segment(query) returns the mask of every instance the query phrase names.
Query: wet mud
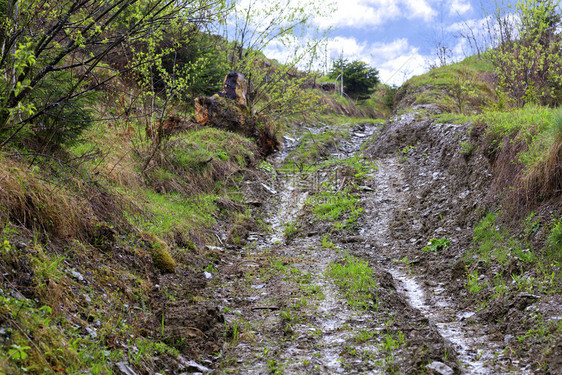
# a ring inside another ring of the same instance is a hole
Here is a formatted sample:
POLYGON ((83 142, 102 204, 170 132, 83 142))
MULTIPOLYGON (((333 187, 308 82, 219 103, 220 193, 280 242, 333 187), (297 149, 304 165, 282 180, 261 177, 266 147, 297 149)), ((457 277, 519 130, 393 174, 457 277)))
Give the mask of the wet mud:
MULTIPOLYGON (((508 338, 495 329, 477 309, 463 302, 463 276, 465 269, 459 254, 469 241, 470 230, 478 218, 474 208, 493 198, 487 195, 490 178, 488 162, 479 156, 468 159, 454 150, 454 146, 467 138, 467 126, 436 124, 429 120, 420 121, 414 113, 398 117, 384 125, 364 124, 349 127, 350 136, 331 150, 329 157, 337 160, 359 154, 375 164, 362 182, 350 188, 364 210, 355 228, 334 231, 330 224, 314 218, 306 201, 316 193, 300 186, 293 176, 279 168, 287 156, 299 143, 299 132, 285 139, 283 150, 270 160, 278 169, 266 186, 272 198, 266 203, 263 230, 249 233, 248 245, 235 251, 230 260, 221 266, 214 282, 216 299, 225 318, 226 342, 216 361, 216 372, 224 373, 262 374, 273 373, 302 374, 429 374, 535 374, 529 362, 510 354, 508 338), (330 267, 350 256, 365 262, 372 269, 376 287, 370 290, 368 302, 359 307, 351 305, 345 291, 329 274, 330 267), (429 238, 448 236, 454 244, 437 256, 422 251, 429 238), (293 225, 295 234, 287 235, 288 224, 293 225), (326 245, 327 234, 333 242, 326 245)), ((313 130, 319 133, 324 130, 320 125, 313 130)), ((320 179, 330 174, 320 172, 320 179)))

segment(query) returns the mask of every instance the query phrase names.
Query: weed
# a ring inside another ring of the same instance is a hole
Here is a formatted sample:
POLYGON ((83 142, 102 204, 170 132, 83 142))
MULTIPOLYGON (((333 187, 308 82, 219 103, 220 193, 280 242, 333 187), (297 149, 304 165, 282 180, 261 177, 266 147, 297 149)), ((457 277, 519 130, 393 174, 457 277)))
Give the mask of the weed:
POLYGON ((410 145, 404 147, 398 151, 399 156, 399 162, 402 163, 406 162, 408 160, 408 156, 410 152, 415 146, 414 145, 410 145))
POLYGON ((322 193, 317 195, 314 200, 306 202, 310 205, 313 205, 313 211, 317 218, 323 220, 328 220, 334 222, 334 228, 339 229, 354 229, 357 220, 364 209, 358 206, 359 198, 345 191, 334 194, 330 193, 322 193))
POLYGON ((540 229, 541 225, 540 218, 536 219, 536 215, 533 211, 525 218, 524 222, 525 226, 525 232, 527 236, 528 237, 529 237, 535 234, 540 229))
POLYGON ((289 308, 286 309, 280 312, 280 315, 282 319, 293 323, 298 323, 302 320, 301 319, 297 312, 293 311, 289 308))
POLYGON ((322 241, 321 246, 324 248, 334 248, 335 246, 335 244, 330 240, 329 235, 330 234, 326 234, 322 237, 322 241))
POLYGON ((562 251, 559 250, 562 249, 562 220, 559 220, 554 222, 554 223, 546 241, 546 256, 548 260, 562 264, 562 251))
POLYGON ((460 152, 462 155, 469 156, 471 155, 474 149, 474 145, 473 145, 466 141, 462 141, 460 145, 461 147, 460 152))
POLYGON ((362 343, 367 341, 374 337, 375 333, 374 331, 367 329, 362 329, 354 335, 354 340, 359 343, 362 343))
POLYGON ((476 269, 474 272, 469 274, 468 277, 467 286, 470 292, 476 294, 480 292, 483 288, 483 286, 479 281, 479 277, 478 272, 476 269))
POLYGON ((344 264, 339 264, 331 263, 327 271, 328 276, 333 277, 343 290, 347 299, 351 306, 359 307, 364 309, 369 308, 372 304, 372 297, 371 292, 376 286, 376 282, 373 276, 372 270, 367 263, 346 253, 344 256, 344 264))
POLYGON ((283 227, 283 229, 284 237, 288 240, 290 240, 296 237, 300 231, 300 226, 297 221, 293 221, 291 222, 286 222, 283 227))
POLYGON ((431 250, 432 251, 436 254, 437 254, 438 250, 441 250, 446 248, 450 246, 450 241, 448 238, 444 237, 440 239, 438 239, 432 238, 429 243, 422 251, 424 253, 431 250))
POLYGON ((357 354, 357 349, 354 347, 350 345, 346 345, 345 350, 349 355, 354 356, 357 354))

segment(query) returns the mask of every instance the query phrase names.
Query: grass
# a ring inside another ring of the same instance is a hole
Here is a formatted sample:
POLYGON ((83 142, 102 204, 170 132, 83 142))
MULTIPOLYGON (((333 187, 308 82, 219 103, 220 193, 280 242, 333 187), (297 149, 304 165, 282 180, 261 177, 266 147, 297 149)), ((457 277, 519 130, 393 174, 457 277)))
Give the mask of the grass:
POLYGON ((351 306, 366 309, 370 308, 373 305, 372 294, 378 283, 374 278, 372 270, 365 261, 354 257, 346 253, 343 258, 342 263, 331 263, 326 272, 328 276, 333 278, 343 291, 346 298, 351 306))
POLYGON ((468 290, 474 294, 480 294, 480 298, 486 301, 505 296, 515 291, 537 294, 554 294, 562 292, 562 274, 560 270, 561 261, 560 250, 560 221, 555 219, 549 228, 545 227, 547 231, 546 242, 543 247, 534 248, 532 239, 542 226, 541 222, 534 213, 529 214, 521 223, 522 233, 517 235, 500 221, 501 212, 490 212, 481 219, 473 232, 473 247, 463 256, 469 270, 466 285, 468 290), (493 269, 493 276, 486 274, 481 274, 474 267, 479 264, 483 264, 485 269, 493 269))
POLYGON ((343 229, 352 229, 356 227, 357 220, 364 211, 362 207, 359 206, 359 199, 354 195, 346 191, 345 191, 334 194, 326 192, 321 193, 316 195, 307 201, 306 204, 312 207, 313 212, 318 220, 327 220, 333 223, 334 228, 338 230, 343 229))
POLYGON ((439 250, 442 250, 450 246, 450 241, 448 238, 444 237, 440 239, 432 238, 429 243, 422 251, 424 253, 429 251, 433 251, 436 255, 439 250))
POLYGON ((486 76, 494 70, 492 65, 486 59, 471 56, 461 62, 434 69, 422 75, 411 78, 399 89, 396 95, 398 100, 402 100, 409 106, 421 104, 436 104, 449 112, 462 113, 482 108, 484 103, 495 101, 495 94, 486 76))
POLYGON ((298 221, 290 221, 292 222, 288 222, 284 223, 283 228, 283 233, 286 240, 290 240, 295 238, 299 234, 301 230, 298 221))
POLYGON ((354 334, 354 340, 358 343, 362 343, 366 342, 370 340, 375 336, 375 332, 373 330, 367 329, 362 329, 360 330, 354 334))

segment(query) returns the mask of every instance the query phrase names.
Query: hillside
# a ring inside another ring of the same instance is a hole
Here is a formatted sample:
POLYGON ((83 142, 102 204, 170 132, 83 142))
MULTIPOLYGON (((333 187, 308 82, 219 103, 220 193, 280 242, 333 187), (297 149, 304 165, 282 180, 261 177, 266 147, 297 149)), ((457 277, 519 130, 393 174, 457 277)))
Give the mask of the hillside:
MULTIPOLYGON (((254 100, 238 104, 216 95, 226 70, 219 59, 226 42, 180 23, 180 30, 196 37, 174 50, 172 32, 155 41, 121 40, 122 54, 99 52, 109 35, 94 33, 83 41, 100 64, 88 66, 73 61, 90 61, 82 49, 57 61, 65 66, 35 87, 29 74, 42 72, 35 63, 48 67, 52 54, 34 56, 20 45, 17 83, 2 78, 2 94, 0 164, 0 373, 136 374, 229 373, 467 373, 560 374, 562 351, 562 113, 553 105, 513 105, 500 90, 490 61, 476 57, 414 77, 397 90, 391 114, 392 88, 380 86, 370 98, 357 104, 332 93, 304 88, 309 78, 292 67, 270 62, 261 54, 244 68, 256 70, 256 88, 245 93, 254 100), (201 73, 193 83, 176 86, 176 66, 169 56, 193 63, 201 73), (144 59, 138 64, 149 67, 135 72, 122 58, 132 51, 144 59), (218 106, 219 112, 197 112, 197 102, 218 106), (73 97, 76 88, 86 88, 88 95, 73 97)), ((54 49, 79 47, 77 40, 60 34, 54 49)))

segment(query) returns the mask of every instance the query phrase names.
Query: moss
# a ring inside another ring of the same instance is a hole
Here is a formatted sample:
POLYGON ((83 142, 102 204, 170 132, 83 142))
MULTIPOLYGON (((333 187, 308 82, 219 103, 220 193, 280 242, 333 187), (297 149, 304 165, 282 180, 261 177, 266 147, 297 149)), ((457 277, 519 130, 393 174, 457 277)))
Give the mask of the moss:
POLYGON ((143 240, 149 249, 152 260, 155 267, 164 273, 175 273, 176 262, 170 254, 168 245, 162 240, 154 235, 145 233, 141 236, 143 240))

